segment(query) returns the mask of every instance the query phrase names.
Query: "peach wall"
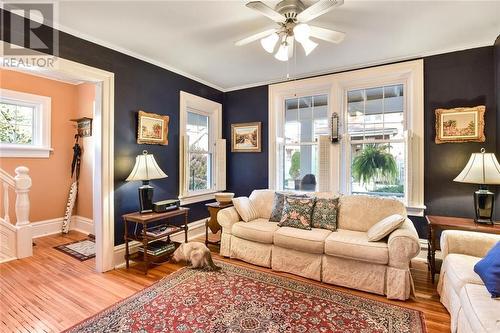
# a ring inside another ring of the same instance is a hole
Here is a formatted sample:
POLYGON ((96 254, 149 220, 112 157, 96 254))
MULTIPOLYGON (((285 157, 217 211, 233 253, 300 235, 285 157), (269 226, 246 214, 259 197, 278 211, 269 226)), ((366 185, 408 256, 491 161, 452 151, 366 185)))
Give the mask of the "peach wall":
MULTIPOLYGON (((71 180, 70 170, 73 151, 72 147, 74 143, 75 125, 69 120, 76 117, 79 99, 78 86, 58 81, 7 70, 0 70, 0 87, 7 89, 34 94, 51 97, 51 146, 53 150, 48 158, 1 158, 0 167, 14 176, 14 169, 18 166, 23 165, 29 167, 32 180, 32 187, 29 194, 31 203, 30 216, 30 222, 59 218, 64 216, 71 180)), ((15 220, 13 209, 10 213, 11 221, 15 220)), ((15 205, 12 197, 11 208, 15 205)), ((80 196, 80 201, 84 202, 84 198, 80 196)))
MULTIPOLYGON (((75 214, 84 217, 91 219, 93 218, 93 207, 92 203, 93 197, 92 187, 93 171, 93 139, 91 135, 90 137, 80 138, 80 143, 83 152, 81 162, 79 183, 78 194, 76 204, 76 209, 75 214)), ((95 84, 85 83, 77 86, 77 105, 75 118, 79 118, 86 117, 93 118, 95 94, 95 84)))

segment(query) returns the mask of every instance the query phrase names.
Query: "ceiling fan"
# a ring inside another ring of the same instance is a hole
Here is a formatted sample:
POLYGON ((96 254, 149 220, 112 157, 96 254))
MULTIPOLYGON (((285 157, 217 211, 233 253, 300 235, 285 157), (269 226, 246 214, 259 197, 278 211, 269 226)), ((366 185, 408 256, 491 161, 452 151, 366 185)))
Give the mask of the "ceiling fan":
POLYGON ((236 42, 235 45, 240 46, 245 45, 260 39, 261 44, 265 51, 269 53, 274 53, 277 45, 279 45, 274 57, 281 61, 286 61, 293 56, 293 50, 294 40, 301 44, 307 57, 319 44, 309 38, 312 37, 334 43, 339 43, 345 38, 345 33, 310 25, 307 23, 312 20, 343 4, 344 0, 320 0, 307 8, 300 0, 283 0, 276 5, 274 9, 259 1, 253 1, 246 4, 247 7, 257 11, 277 23, 279 27, 273 29, 269 29, 245 38, 236 42))

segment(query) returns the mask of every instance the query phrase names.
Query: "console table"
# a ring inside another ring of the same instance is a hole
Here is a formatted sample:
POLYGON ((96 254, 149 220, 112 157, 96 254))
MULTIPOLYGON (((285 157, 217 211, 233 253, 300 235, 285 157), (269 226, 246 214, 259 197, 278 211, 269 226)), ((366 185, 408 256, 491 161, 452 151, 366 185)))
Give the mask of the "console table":
POLYGON ((428 250, 427 259, 429 268, 431 272, 431 279, 433 284, 436 272, 435 253, 437 247, 436 236, 438 231, 449 230, 462 230, 467 231, 500 234, 500 224, 487 224, 475 223, 473 219, 441 216, 437 216, 427 215, 426 218, 428 225, 428 250))
POLYGON ((143 214, 136 212, 123 215, 124 229, 125 252, 126 268, 128 269, 130 260, 143 263, 144 273, 147 274, 150 263, 166 262, 180 244, 175 242, 175 249, 159 255, 152 255, 147 253, 148 245, 149 243, 157 240, 166 239, 167 243, 171 242, 170 237, 171 235, 180 231, 184 231, 184 239, 186 243, 188 240, 188 216, 189 208, 181 207, 171 211, 160 213, 147 213, 143 214), (173 228, 172 230, 159 236, 151 236, 146 234, 148 224, 159 221, 166 221, 162 224, 173 228), (129 241, 140 241, 143 245, 143 255, 139 252, 131 254, 129 252, 129 241), (167 222, 169 219, 177 216, 184 216, 184 224, 181 226, 174 225, 167 222), (135 231, 132 233, 129 232, 129 222, 134 222, 136 227, 135 231), (137 225, 142 224, 142 229, 137 233, 137 225))

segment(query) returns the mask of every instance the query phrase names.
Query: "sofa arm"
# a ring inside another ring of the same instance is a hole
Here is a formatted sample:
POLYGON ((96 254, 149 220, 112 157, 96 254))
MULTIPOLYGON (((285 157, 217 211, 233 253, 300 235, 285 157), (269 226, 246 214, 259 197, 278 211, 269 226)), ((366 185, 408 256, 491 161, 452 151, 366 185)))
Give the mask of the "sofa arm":
POLYGON ((403 224, 389 235, 388 241, 389 259, 389 266, 397 268, 405 269, 409 268, 410 261, 420 253, 420 244, 418 234, 411 220, 410 221, 407 217, 403 224))
POLYGON ((478 257, 484 257, 489 250, 500 240, 500 235, 477 232, 454 230, 444 230, 441 235, 440 242, 443 260, 447 255, 452 253, 468 255, 478 257))
POLYGON ((217 215, 217 219, 218 223, 222 226, 222 229, 223 233, 231 235, 232 226, 236 223, 241 221, 241 219, 237 211, 234 207, 231 207, 220 210, 217 215))

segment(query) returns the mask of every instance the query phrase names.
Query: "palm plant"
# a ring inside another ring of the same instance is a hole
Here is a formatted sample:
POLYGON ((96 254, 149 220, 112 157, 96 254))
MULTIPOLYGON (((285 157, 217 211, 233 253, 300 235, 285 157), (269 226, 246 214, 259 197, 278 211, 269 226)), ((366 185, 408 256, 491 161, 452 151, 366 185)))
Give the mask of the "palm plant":
POLYGON ((390 145, 381 145, 369 144, 353 159, 352 168, 352 175, 355 181, 361 183, 374 183, 378 181, 383 181, 388 183, 397 180, 398 174, 398 169, 394 156, 387 151, 390 145))

